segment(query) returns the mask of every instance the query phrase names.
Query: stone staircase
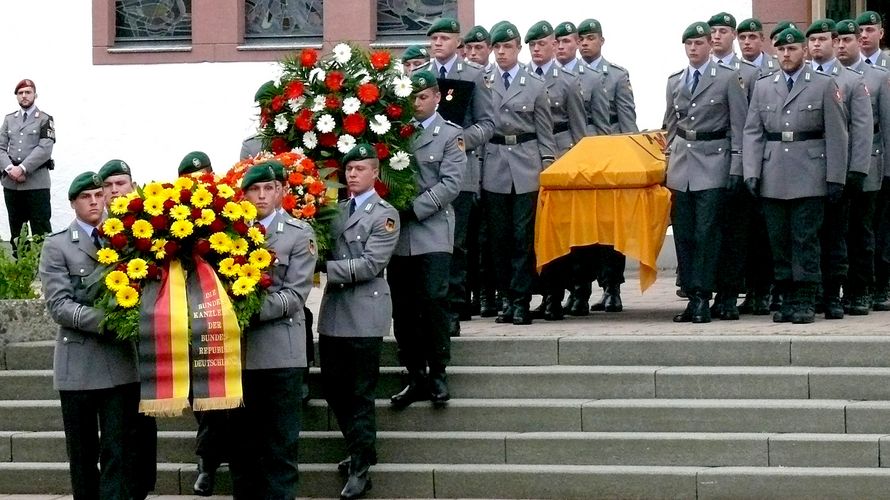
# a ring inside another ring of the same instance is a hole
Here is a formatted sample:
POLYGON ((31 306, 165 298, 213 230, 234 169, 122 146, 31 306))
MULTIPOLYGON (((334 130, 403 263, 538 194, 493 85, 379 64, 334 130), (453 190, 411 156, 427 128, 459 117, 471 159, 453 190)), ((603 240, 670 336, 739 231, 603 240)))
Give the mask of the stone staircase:
MULTIPOLYGON (((427 498, 890 498, 890 441, 890 338, 877 335, 843 336, 629 335, 625 336, 463 337, 455 339, 449 379, 454 398, 445 410, 420 403, 401 411, 390 410, 387 397, 400 387, 400 375, 391 338, 385 344, 378 397, 379 465, 372 469, 373 496, 427 498)), ((0 382, 0 494, 56 494, 70 491, 59 403, 51 383, 52 341, 7 345, 0 382)), ((342 441, 324 401, 316 394, 305 413, 301 445, 301 496, 333 497, 343 486, 334 466, 344 455, 342 441)), ((158 494, 190 494, 196 471, 193 452, 195 423, 190 414, 179 418, 160 420, 158 494)), ((228 477, 222 474, 220 493, 229 491, 228 477)), ((319 388, 317 368, 312 370, 312 390, 319 388)))

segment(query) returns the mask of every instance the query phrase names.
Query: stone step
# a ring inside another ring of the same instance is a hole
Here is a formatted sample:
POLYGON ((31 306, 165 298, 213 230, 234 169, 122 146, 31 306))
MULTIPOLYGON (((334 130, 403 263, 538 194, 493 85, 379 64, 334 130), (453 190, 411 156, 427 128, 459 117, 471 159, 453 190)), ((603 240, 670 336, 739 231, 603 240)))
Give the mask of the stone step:
MULTIPOLYGON (((881 460, 881 456, 890 453, 890 436, 875 434, 779 434, 757 433, 538 432, 522 433, 488 432, 425 432, 383 431, 378 433, 377 446, 379 463, 528 464, 553 465, 704 466, 857 467, 878 467, 889 462, 881 460)), ((64 433, 60 431, 46 432, 0 432, 0 462, 60 462, 66 460, 64 433)), ((307 431, 300 434, 300 463, 336 463, 346 455, 341 434, 336 431, 307 431)), ((158 462, 163 463, 191 463, 195 461, 195 432, 163 431, 158 433, 158 462)))

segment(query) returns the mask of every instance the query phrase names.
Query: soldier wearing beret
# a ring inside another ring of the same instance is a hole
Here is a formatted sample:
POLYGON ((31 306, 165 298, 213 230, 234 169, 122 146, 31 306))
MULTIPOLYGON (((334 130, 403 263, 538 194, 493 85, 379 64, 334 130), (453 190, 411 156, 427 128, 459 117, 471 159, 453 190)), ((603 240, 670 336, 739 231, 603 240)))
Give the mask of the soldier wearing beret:
POLYGON ((102 288, 105 268, 97 262, 97 250, 101 245, 97 228, 102 221, 105 202, 101 178, 95 172, 84 172, 75 177, 68 190, 68 198, 76 217, 67 228, 46 238, 42 251, 39 269, 43 292, 50 315, 59 325, 54 357, 54 388, 60 391, 62 415, 74 498, 129 500, 135 493, 131 491, 135 424, 139 399, 139 379, 134 341, 116 341, 114 332, 105 332, 100 326, 104 313, 94 305, 102 288))
POLYGON ((860 25, 861 44, 861 57, 866 64, 878 66, 884 68, 888 68, 887 58, 881 50, 880 44, 884 34, 884 30, 882 26, 882 18, 880 14, 874 11, 865 11, 857 17, 856 22, 860 25))
POLYGON ((778 22, 771 32, 770 37, 771 42, 774 43, 777 39, 779 34, 783 31, 788 28, 801 29, 794 23, 790 21, 784 20, 778 22))
POLYGON ((340 496, 347 499, 357 498, 370 489, 369 467, 377 462, 376 447, 375 393, 379 374, 380 356, 383 337, 389 334, 392 318, 392 305, 389 285, 382 276, 399 240, 399 219, 396 210, 376 193, 374 187, 379 171, 379 161, 374 147, 369 144, 359 144, 343 157, 348 188, 352 198, 340 202, 340 211, 332 226, 333 250, 321 269, 326 273, 327 281, 320 308, 319 337, 320 355, 323 359, 321 373, 325 396, 346 442, 347 458, 342 466, 348 473, 348 480, 340 496))
POLYGON ((843 319, 844 310, 840 301, 840 288, 846 280, 848 271, 847 232, 851 198, 861 195, 863 183, 869 172, 874 123, 872 113, 871 100, 863 78, 860 73, 848 69, 836 62, 834 51, 838 36, 835 22, 830 19, 821 19, 813 22, 806 32, 811 68, 830 75, 836 80, 844 100, 849 141, 848 165, 845 190, 841 193, 835 193, 836 199, 828 196, 821 232, 822 301, 826 319, 843 319))
POLYGON ((400 212, 400 237, 388 269, 388 278, 392 291, 394 333, 398 344, 400 360, 408 372, 408 385, 391 399, 393 407, 402 408, 416 401, 431 400, 438 406, 450 400, 445 372, 450 356, 448 285, 455 234, 455 216, 450 204, 457 198, 466 165, 462 127, 445 120, 435 110, 441 98, 436 77, 432 72, 423 70, 413 75, 416 126, 421 130, 412 143, 413 153, 418 162, 417 195, 408 207, 400 212))
POLYGON ((178 176, 184 176, 194 174, 212 173, 213 172, 211 163, 209 158, 204 152, 198 151, 194 151, 185 155, 181 161, 178 170, 178 176))
POLYGON ((317 252, 314 232, 309 224, 278 211, 275 202, 280 186, 271 167, 261 163, 247 170, 241 184, 245 199, 256 205, 258 222, 265 228, 267 245, 275 256, 272 284, 257 316, 243 334, 243 365, 242 376, 244 407, 231 411, 231 425, 237 430, 230 459, 234 498, 294 498, 297 493, 298 459, 298 444, 301 421, 302 369, 308 366, 304 340, 305 330, 303 309, 312 284, 317 252))
POLYGON ((55 139, 54 122, 52 116, 37 108, 35 101, 37 97, 36 86, 32 80, 24 79, 15 86, 15 93, 20 109, 8 114, 0 125, 0 183, 3 187, 4 195, 10 226, 12 246, 15 254, 16 242, 25 223, 29 223, 31 234, 36 235, 51 233, 50 171, 55 167, 51 158, 55 139))
POLYGON ((846 281, 843 285, 845 310, 852 315, 867 315, 872 307, 887 306, 888 269, 886 265, 876 274, 875 233, 882 230, 887 231, 888 224, 883 217, 877 217, 875 209, 878 194, 882 187, 883 174, 887 171, 884 163, 889 159, 884 153, 886 145, 890 145, 890 73, 882 67, 867 64, 861 59, 859 26, 853 19, 837 22, 837 60, 847 68, 862 74, 868 91, 873 114, 872 131, 869 143, 869 166, 867 176, 862 183, 862 192, 849 197, 849 225, 847 235, 847 249, 849 264, 846 281), (872 304, 872 291, 878 299, 872 304))
POLYGON ((262 138, 257 134, 253 134, 243 140, 240 152, 239 159, 243 160, 247 158, 253 158, 263 150, 262 138))
POLYGON ((466 50, 468 61, 475 63, 482 67, 483 69, 487 69, 492 63, 490 62, 491 46, 491 40, 489 32, 483 27, 477 25, 470 29, 463 39, 466 50))
POLYGON ((766 75, 778 70, 778 66, 774 58, 763 50, 765 37, 762 23, 759 19, 753 18, 742 20, 737 26, 736 31, 741 52, 744 59, 760 69, 760 76, 766 75))
POLYGON ((810 323, 814 321, 814 307, 816 288, 821 281, 819 229, 823 220, 825 196, 842 192, 847 173, 848 139, 843 99, 835 79, 805 64, 805 39, 803 33, 794 28, 788 28, 779 34, 775 43, 782 71, 760 79, 755 87, 745 128, 743 150, 743 161, 746 186, 753 195, 761 197, 773 255, 775 283, 786 295, 782 307, 772 318, 777 322, 810 323))
POLYGON ((420 45, 411 45, 405 49, 401 59, 407 75, 410 76, 419 68, 427 64, 429 60, 430 56, 428 49, 420 45))
POLYGON ((712 31, 706 22, 695 22, 684 31, 682 37, 689 65, 668 78, 665 118, 669 155, 666 184, 672 193, 672 220, 681 283, 689 299, 686 309, 674 318, 675 322, 705 323, 710 321, 709 301, 715 286, 721 236, 720 223, 728 188, 734 191, 742 182, 741 155, 742 135, 748 103, 737 70, 710 59, 712 31))

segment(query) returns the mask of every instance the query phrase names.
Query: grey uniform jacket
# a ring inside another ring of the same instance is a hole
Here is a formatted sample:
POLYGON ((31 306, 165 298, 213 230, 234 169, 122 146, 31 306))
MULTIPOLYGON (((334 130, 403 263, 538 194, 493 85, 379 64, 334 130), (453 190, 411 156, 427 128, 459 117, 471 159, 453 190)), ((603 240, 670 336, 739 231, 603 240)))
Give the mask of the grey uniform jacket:
MULTIPOLYGON (((877 59, 870 62, 874 66, 875 66, 890 70, 890 66, 888 66, 887 56, 882 49, 878 53, 877 59)), ((864 53, 861 58, 864 63, 865 60, 864 53)))
POLYGON ((262 139, 257 135, 253 135, 243 140, 240 155, 240 160, 242 160, 256 156, 262 149, 262 139))
POLYGON ((639 131, 636 122, 636 116, 634 98, 628 71, 622 67, 613 64, 603 58, 597 68, 601 72, 606 95, 610 105, 610 123, 612 127, 612 133, 634 133, 639 131))
POLYGON ((554 132, 554 137, 557 147, 557 158, 569 150, 587 135, 587 118, 578 78, 572 73, 562 68, 554 61, 550 69, 543 76, 550 101, 554 132), (567 130, 557 132, 556 128, 567 128, 567 130))
POLYGON ((760 68, 752 63, 740 58, 734 53, 727 66, 739 72, 745 87, 746 97, 750 100, 755 83, 761 76, 760 68))
POLYGON ((487 84, 491 89, 496 112, 495 119, 495 135, 510 136, 524 134, 536 134, 536 139, 514 145, 489 143, 486 147, 486 154, 482 175, 482 188, 486 191, 504 194, 538 192, 540 172, 555 159, 557 150, 553 132, 553 121, 544 79, 520 67, 508 90, 504 85, 499 69, 495 66, 486 75, 487 84))
POLYGON ((435 119, 414 140, 412 147, 418 166, 417 180, 419 193, 412 203, 411 207, 417 219, 402 224, 398 243, 394 255, 404 256, 440 252, 452 253, 454 242, 454 215, 451 203, 459 193, 467 157, 461 145, 463 129, 459 126, 444 119, 437 113, 435 119))
POLYGON ((574 73, 578 76, 584 108, 586 113, 587 127, 586 135, 592 136, 612 134, 612 126, 610 119, 611 107, 600 71, 593 69, 580 61, 574 65, 574 73))
POLYGON ((274 251, 275 259, 271 269, 272 284, 262 305, 256 325, 249 326, 242 336, 244 370, 303 367, 307 366, 307 355, 305 347, 305 321, 303 309, 312 284, 317 252, 314 232, 308 224, 279 211, 266 231, 267 247, 274 251))
POLYGON ((883 154, 890 141, 890 71, 883 68, 868 65, 861 61, 852 68, 863 75, 872 105, 873 117, 873 133, 870 152, 871 156, 870 168, 866 179, 863 184, 863 190, 867 192, 879 191, 884 176, 890 175, 890 169, 886 164, 890 159, 890 155, 883 154))
POLYGON ((99 333, 103 312, 93 306, 104 284, 104 272, 108 270, 96 260, 96 250, 90 237, 75 220, 69 227, 46 238, 40 258, 39 273, 48 310, 51 316, 59 326, 54 354, 54 389, 59 390, 86 390, 105 389, 139 381, 135 343, 117 341, 113 332, 99 333))
POLYGON ((848 137, 842 97, 835 80, 827 75, 813 71, 805 65, 790 93, 787 88, 785 74, 781 72, 758 79, 749 109, 744 133, 743 154, 744 178, 760 178, 760 194, 764 197, 776 199, 790 199, 823 196, 828 192, 826 182, 844 183, 846 178, 848 151, 848 137), (824 133, 824 137, 805 140, 790 135, 802 133, 824 133), (766 133, 780 134, 793 141, 767 141, 766 133))
POLYGON ((18 190, 50 189, 50 172, 45 164, 51 158, 55 137, 53 117, 38 109, 36 105, 31 108, 27 120, 23 124, 21 110, 8 114, 0 125, 0 183, 5 189, 18 190), (22 165, 26 172, 26 181, 20 183, 8 177, 5 173, 5 168, 11 165, 22 165))
POLYGON ((848 171, 859 172, 867 175, 870 169, 874 125, 871 101, 862 75, 856 71, 845 68, 837 61, 831 69, 829 75, 835 78, 844 100, 848 133, 848 171))
MULTIPOLYGON (((451 79, 471 82, 475 84, 474 90, 464 118, 464 122, 457 124, 463 127, 463 131, 467 160, 466 168, 462 178, 461 191, 473 192, 478 194, 480 189, 480 175, 479 155, 473 153, 476 149, 481 149, 490 139, 494 131, 493 110, 490 90, 484 86, 484 68, 478 64, 458 59, 446 74, 446 78, 451 79)), ((425 68, 438 75, 435 63, 431 60, 425 68)))
POLYGON ((761 59, 761 63, 759 67, 761 77, 769 75, 779 70, 779 65, 774 57, 767 53, 763 52, 763 55, 761 59))
POLYGON ((668 79, 664 122, 667 126, 667 139, 670 152, 666 182, 668 188, 680 191, 697 191, 727 187, 729 175, 742 175, 741 160, 742 138, 747 110, 747 102, 738 71, 711 60, 704 69, 694 93, 690 94, 687 78, 688 68, 673 74, 668 79), (692 138, 692 134, 705 134, 716 133, 725 137, 709 139, 692 138), (678 134, 680 128, 687 138, 678 134))
POLYGON ((327 282, 320 308, 318 331, 320 335, 340 337, 380 337, 388 335, 391 323, 392 307, 389 284, 383 277, 383 272, 392 255, 399 238, 399 219, 395 209, 375 193, 361 206, 357 206, 352 216, 348 216, 348 200, 340 203, 340 211, 332 226, 332 236, 336 242, 331 257, 326 263, 327 282))

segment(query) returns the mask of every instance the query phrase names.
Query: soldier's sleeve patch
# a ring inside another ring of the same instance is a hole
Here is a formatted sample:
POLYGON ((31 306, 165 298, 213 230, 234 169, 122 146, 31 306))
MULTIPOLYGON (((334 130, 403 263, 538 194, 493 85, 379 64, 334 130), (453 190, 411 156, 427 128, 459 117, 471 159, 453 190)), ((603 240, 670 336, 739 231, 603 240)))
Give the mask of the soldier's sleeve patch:
POLYGON ((384 224, 384 228, 386 232, 390 233, 394 231, 395 229, 395 220, 391 218, 387 218, 384 224))
POLYGON ((54 123, 52 117, 41 126, 40 133, 40 139, 49 139, 55 142, 56 138, 54 128, 54 123))
POLYGON ((465 147, 464 140, 462 137, 458 137, 457 140, 457 145, 459 149, 463 152, 465 152, 465 147))
POLYGON ((842 92, 841 92, 840 88, 836 88, 835 92, 835 96, 838 103, 844 102, 843 101, 842 92))
POLYGON ((745 85, 743 77, 739 73, 738 78, 739 83, 740 87, 744 90, 745 89, 745 85))
POLYGON ((308 250, 311 255, 316 255, 317 251, 316 244, 314 240, 310 238, 308 246, 308 250))

